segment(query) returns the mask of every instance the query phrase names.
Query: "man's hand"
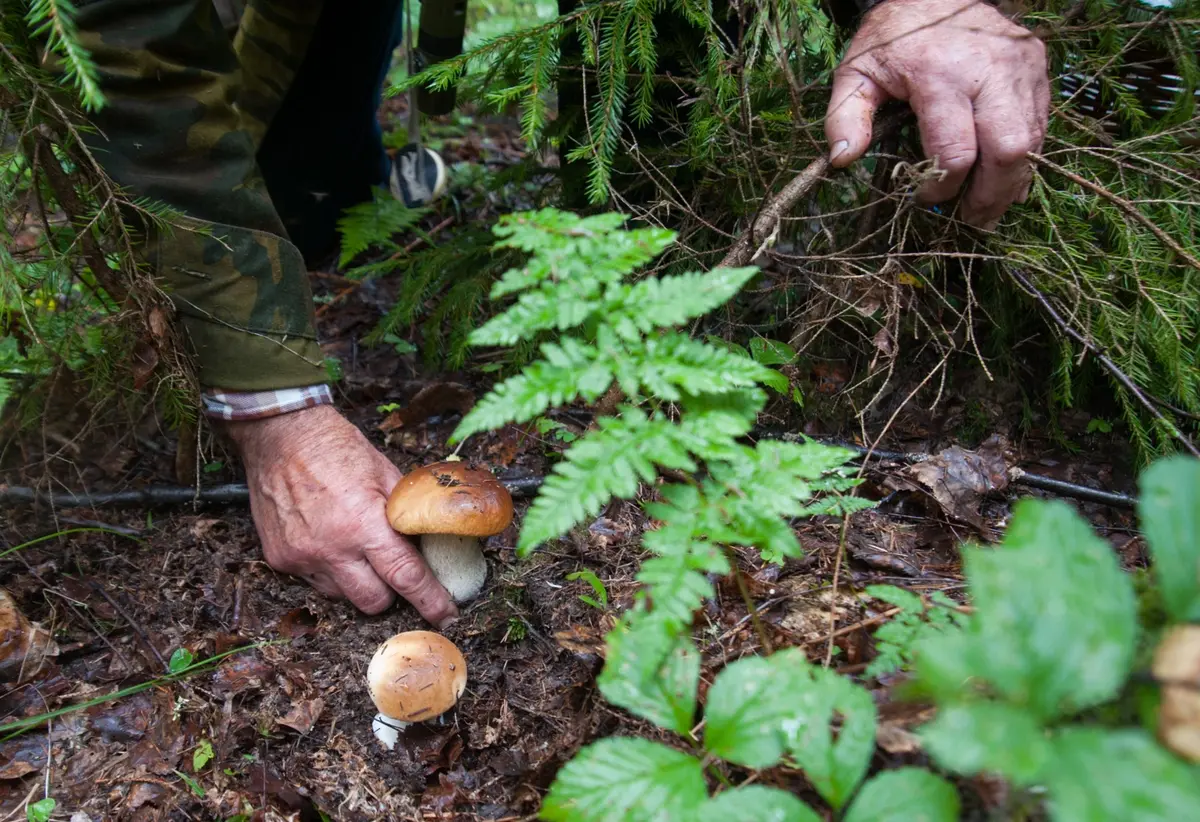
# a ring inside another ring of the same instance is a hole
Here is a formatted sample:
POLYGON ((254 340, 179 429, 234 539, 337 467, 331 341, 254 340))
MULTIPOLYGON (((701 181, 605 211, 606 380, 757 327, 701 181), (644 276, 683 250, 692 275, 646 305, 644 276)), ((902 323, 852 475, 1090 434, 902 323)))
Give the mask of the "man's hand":
POLYGON ((254 421, 227 423, 226 430, 240 451, 246 469, 252 513, 268 564, 278 571, 301 576, 326 595, 347 598, 361 610, 372 615, 387 610, 399 593, 431 623, 442 628, 459 612, 412 543, 393 530, 385 515, 386 498, 401 476, 400 471, 369 442, 356 427, 328 405, 254 421))
POLYGON ((885 0, 868 12, 835 76, 825 124, 833 166, 845 167, 863 155, 871 140, 872 113, 889 98, 906 100, 917 115, 925 156, 936 159, 945 177, 924 185, 917 198, 926 203, 939 203, 952 198, 978 160, 974 178, 962 202, 961 217, 965 222, 991 230, 1013 202, 1023 202, 1031 184, 1031 167, 1025 153, 1040 151, 1047 125, 1050 91, 1045 47, 1041 41, 982 0, 885 0))

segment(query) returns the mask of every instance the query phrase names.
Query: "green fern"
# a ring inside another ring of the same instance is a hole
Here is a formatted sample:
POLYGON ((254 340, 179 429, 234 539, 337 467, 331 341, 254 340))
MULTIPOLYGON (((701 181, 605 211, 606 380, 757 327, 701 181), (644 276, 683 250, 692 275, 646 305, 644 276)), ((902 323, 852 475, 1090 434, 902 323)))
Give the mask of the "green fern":
POLYGON ((613 416, 598 416, 594 429, 574 441, 554 466, 524 516, 516 547, 522 557, 598 514, 613 499, 631 499, 653 484, 657 498, 644 503, 646 512, 660 524, 642 537, 650 556, 635 575, 642 586, 636 606, 625 612, 608 638, 607 663, 597 683, 607 700, 639 716, 677 728, 692 714, 699 660, 688 633, 693 614, 714 591, 710 577, 733 570, 726 552, 733 546, 754 546, 771 562, 802 555, 790 521, 805 516, 854 512, 872 503, 849 495, 858 481, 847 466, 851 451, 812 443, 741 443, 767 401, 763 387, 778 374, 743 352, 693 339, 676 328, 724 305, 756 275, 751 267, 632 278, 669 248, 676 235, 660 229, 624 229, 622 214, 606 213, 585 218, 553 209, 506 215, 494 229, 502 245, 531 255, 499 278, 491 293, 509 306, 470 336, 473 346, 519 344, 553 330, 559 340, 540 346, 541 357, 495 387, 465 416, 450 439, 453 443, 477 433, 535 419, 551 407, 582 399, 591 402, 614 388, 627 398, 613 416), (664 471, 685 473, 687 481, 662 483, 664 471))

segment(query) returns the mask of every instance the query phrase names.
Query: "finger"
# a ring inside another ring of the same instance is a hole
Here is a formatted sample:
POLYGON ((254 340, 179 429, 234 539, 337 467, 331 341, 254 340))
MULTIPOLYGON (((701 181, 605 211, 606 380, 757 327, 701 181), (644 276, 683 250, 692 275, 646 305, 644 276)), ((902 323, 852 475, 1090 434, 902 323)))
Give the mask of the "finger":
POLYGON ((889 94, 869 77, 850 65, 844 65, 835 72, 830 101, 825 117, 825 129, 832 165, 837 168, 846 167, 863 155, 869 146, 872 138, 872 119, 879 106, 888 99, 889 94))
POLYGON ((935 158, 942 177, 925 182, 918 193, 918 199, 926 203, 939 203, 950 199, 960 189, 976 160, 977 150, 973 108, 970 99, 960 91, 940 85, 924 87, 912 97, 910 104, 916 114, 925 156, 931 160, 935 158))
POLYGON ((395 594, 385 581, 377 574, 371 564, 365 558, 333 566, 330 570, 331 575, 345 597, 359 610, 370 615, 381 613, 391 606, 395 600, 395 594))
POLYGON ((1026 93, 1019 84, 985 89, 976 102, 976 129, 979 148, 978 167, 962 205, 962 217, 965 222, 989 230, 994 228, 1004 213, 1028 188, 1032 178, 1032 169, 1027 153, 1038 149, 1041 141, 1036 119, 1030 108, 1034 98, 1032 88, 1026 93))
POLYGON ((373 546, 365 549, 365 555, 377 574, 397 593, 414 606, 427 621, 441 628, 458 615, 458 610, 445 589, 438 581, 413 544, 388 527, 388 533, 373 546))

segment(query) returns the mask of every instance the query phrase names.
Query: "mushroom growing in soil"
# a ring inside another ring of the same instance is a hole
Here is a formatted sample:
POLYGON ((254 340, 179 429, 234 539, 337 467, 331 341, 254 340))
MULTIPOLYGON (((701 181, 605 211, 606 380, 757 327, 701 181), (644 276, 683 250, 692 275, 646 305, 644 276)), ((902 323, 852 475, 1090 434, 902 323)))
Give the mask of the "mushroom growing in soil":
POLYGON ((376 738, 390 750, 394 747, 400 733, 411 724, 438 718, 455 705, 465 688, 467 677, 466 661, 456 645, 442 635, 433 632, 416 630, 397 634, 379 646, 368 667, 367 676, 369 693, 378 711, 372 725, 376 738))
POLYGON ((507 489, 490 471, 473 467, 461 461, 445 461, 417 468, 401 479, 393 489, 386 504, 386 515, 394 530, 407 535, 419 535, 421 552, 432 571, 456 603, 477 597, 486 581, 487 563, 481 549, 480 539, 502 532, 513 518, 513 500, 507 489))

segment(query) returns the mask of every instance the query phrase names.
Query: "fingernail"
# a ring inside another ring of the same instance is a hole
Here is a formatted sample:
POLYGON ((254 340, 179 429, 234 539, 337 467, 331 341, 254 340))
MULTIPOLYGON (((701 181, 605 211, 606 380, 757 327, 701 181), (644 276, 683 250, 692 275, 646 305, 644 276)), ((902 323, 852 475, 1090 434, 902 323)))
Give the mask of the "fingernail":
POLYGON ((831 147, 830 158, 831 162, 836 160, 849 149, 849 142, 846 140, 839 140, 831 147))
POLYGON ((456 615, 447 618, 441 621, 438 625, 439 630, 446 630, 454 624, 459 621, 459 617, 456 615))

